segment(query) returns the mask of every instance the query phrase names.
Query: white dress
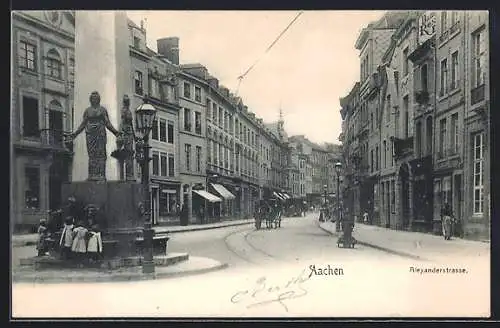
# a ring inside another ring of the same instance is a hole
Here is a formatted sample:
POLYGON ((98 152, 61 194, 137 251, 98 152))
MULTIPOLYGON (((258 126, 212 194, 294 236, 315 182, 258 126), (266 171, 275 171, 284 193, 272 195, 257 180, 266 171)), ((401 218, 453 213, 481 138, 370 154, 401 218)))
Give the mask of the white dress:
POLYGON ((101 233, 99 232, 90 232, 91 236, 88 242, 87 248, 87 252, 100 253, 102 252, 102 244, 101 233))
POLYGON ((78 253, 87 253, 86 236, 88 232, 88 231, 85 227, 77 226, 73 231, 74 237, 72 247, 72 251, 78 253))
POLYGON ((59 245, 65 247, 72 247, 73 239, 73 228, 74 228, 73 224, 69 225, 65 224, 61 236, 60 240, 59 245))

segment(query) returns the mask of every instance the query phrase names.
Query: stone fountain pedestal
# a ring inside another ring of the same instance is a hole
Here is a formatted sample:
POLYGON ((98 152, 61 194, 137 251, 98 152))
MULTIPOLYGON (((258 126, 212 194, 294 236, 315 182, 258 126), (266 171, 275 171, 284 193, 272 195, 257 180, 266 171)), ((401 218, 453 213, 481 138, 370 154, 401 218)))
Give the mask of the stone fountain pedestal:
MULTIPOLYGON (((125 181, 109 181, 103 182, 84 181, 80 182, 73 182, 63 185, 62 195, 64 200, 73 195, 81 204, 92 204, 98 208, 97 214, 95 218, 100 227, 103 245, 102 260, 100 264, 103 268, 113 269, 123 267, 138 266, 142 264, 142 256, 145 244, 142 231, 143 219, 139 211, 139 205, 143 199, 143 189, 141 183, 125 181)), ((22 260, 22 265, 33 265, 38 268, 61 266, 74 266, 73 262, 60 259, 59 243, 61 231, 52 236, 52 241, 48 256, 22 260)), ((153 235, 153 254, 156 265, 170 265, 189 259, 188 254, 177 254, 171 257, 167 253, 167 249, 169 237, 165 235, 153 235)))

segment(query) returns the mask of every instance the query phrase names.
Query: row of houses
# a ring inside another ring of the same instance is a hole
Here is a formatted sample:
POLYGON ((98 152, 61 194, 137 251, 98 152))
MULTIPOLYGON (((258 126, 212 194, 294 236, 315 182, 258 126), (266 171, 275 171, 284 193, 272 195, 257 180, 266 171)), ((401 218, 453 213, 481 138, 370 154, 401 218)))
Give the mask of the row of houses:
POLYGON ((341 136, 344 160, 347 164, 345 192, 354 213, 358 215, 367 211, 373 224, 398 229, 440 233, 440 212, 445 203, 450 204, 459 223, 459 233, 468 238, 489 240, 490 222, 490 202, 489 83, 489 24, 487 12, 469 11, 426 11, 422 12, 388 12, 379 21, 371 23, 361 31, 355 46, 360 52, 360 78, 346 97, 340 99, 343 128, 341 136))
MULTIPOLYGON (((282 114, 277 122, 266 123, 249 110, 242 100, 225 87, 201 64, 180 65, 179 56, 179 38, 169 37, 157 40, 157 52, 150 49, 146 42, 146 29, 129 20, 130 95, 131 110, 140 105, 145 97, 157 108, 157 117, 151 133, 152 158, 151 163, 151 188, 152 211, 155 224, 179 224, 179 209, 186 205, 190 223, 206 218, 208 222, 213 217, 244 217, 252 214, 257 200, 270 197, 281 198, 285 201, 299 200, 313 202, 323 196, 324 192, 332 193, 335 189, 328 177, 328 163, 327 158, 340 151, 333 145, 321 146, 312 143, 302 136, 287 138, 282 114), (328 185, 329 190, 320 190, 319 186, 328 185)), ((63 144, 63 133, 72 131, 81 118, 73 116, 75 69, 75 13, 67 11, 13 12, 12 47, 12 69, 11 142, 11 216, 13 225, 19 229, 35 225, 49 210, 61 206, 61 185, 71 180, 73 154, 63 144)), ((140 165, 134 163, 134 177, 140 180, 140 165)))

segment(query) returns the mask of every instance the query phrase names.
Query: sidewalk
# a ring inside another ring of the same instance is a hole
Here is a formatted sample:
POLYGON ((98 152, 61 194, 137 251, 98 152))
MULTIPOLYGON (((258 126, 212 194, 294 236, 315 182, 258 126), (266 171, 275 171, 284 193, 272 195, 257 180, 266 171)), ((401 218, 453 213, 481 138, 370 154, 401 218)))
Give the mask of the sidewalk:
MULTIPOLYGON (((236 226, 255 223, 253 219, 248 219, 244 220, 229 220, 221 222, 206 224, 196 224, 185 226, 176 226, 158 227, 154 227, 155 233, 158 235, 186 232, 205 230, 220 228, 232 226, 236 226)), ((18 235, 13 235, 11 242, 14 247, 31 246, 36 244, 37 234, 20 234, 18 235)))
MULTIPOLYGON (((478 241, 473 241, 456 238, 450 240, 446 240, 441 236, 423 233, 392 230, 380 227, 356 223, 354 228, 353 235, 358 242, 358 244, 378 249, 390 253, 415 259, 435 261, 442 261, 458 259, 483 257, 489 260, 490 252, 490 243, 478 241)), ((319 224, 320 228, 336 236, 341 235, 335 232, 335 223, 329 222, 319 224)))

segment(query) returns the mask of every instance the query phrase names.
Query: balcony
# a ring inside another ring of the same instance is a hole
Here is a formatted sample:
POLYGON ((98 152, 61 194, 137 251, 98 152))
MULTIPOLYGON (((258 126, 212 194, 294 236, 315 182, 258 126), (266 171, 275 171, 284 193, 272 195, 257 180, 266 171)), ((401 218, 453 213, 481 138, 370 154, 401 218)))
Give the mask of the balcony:
POLYGON ((460 22, 457 21, 457 22, 452 25, 450 29, 450 36, 454 35, 454 34, 460 30, 460 22))
POLYGON ((477 104, 485 99, 485 85, 483 84, 471 90, 471 105, 477 104))
POLYGON ((426 91, 418 91, 416 92, 415 93, 415 100, 417 104, 424 105, 428 104, 429 100, 429 93, 426 91))
POLYGON ((402 157, 409 153, 413 152, 413 144, 414 138, 412 137, 407 137, 409 138, 402 139, 394 138, 394 149, 395 157, 398 158, 402 157))

